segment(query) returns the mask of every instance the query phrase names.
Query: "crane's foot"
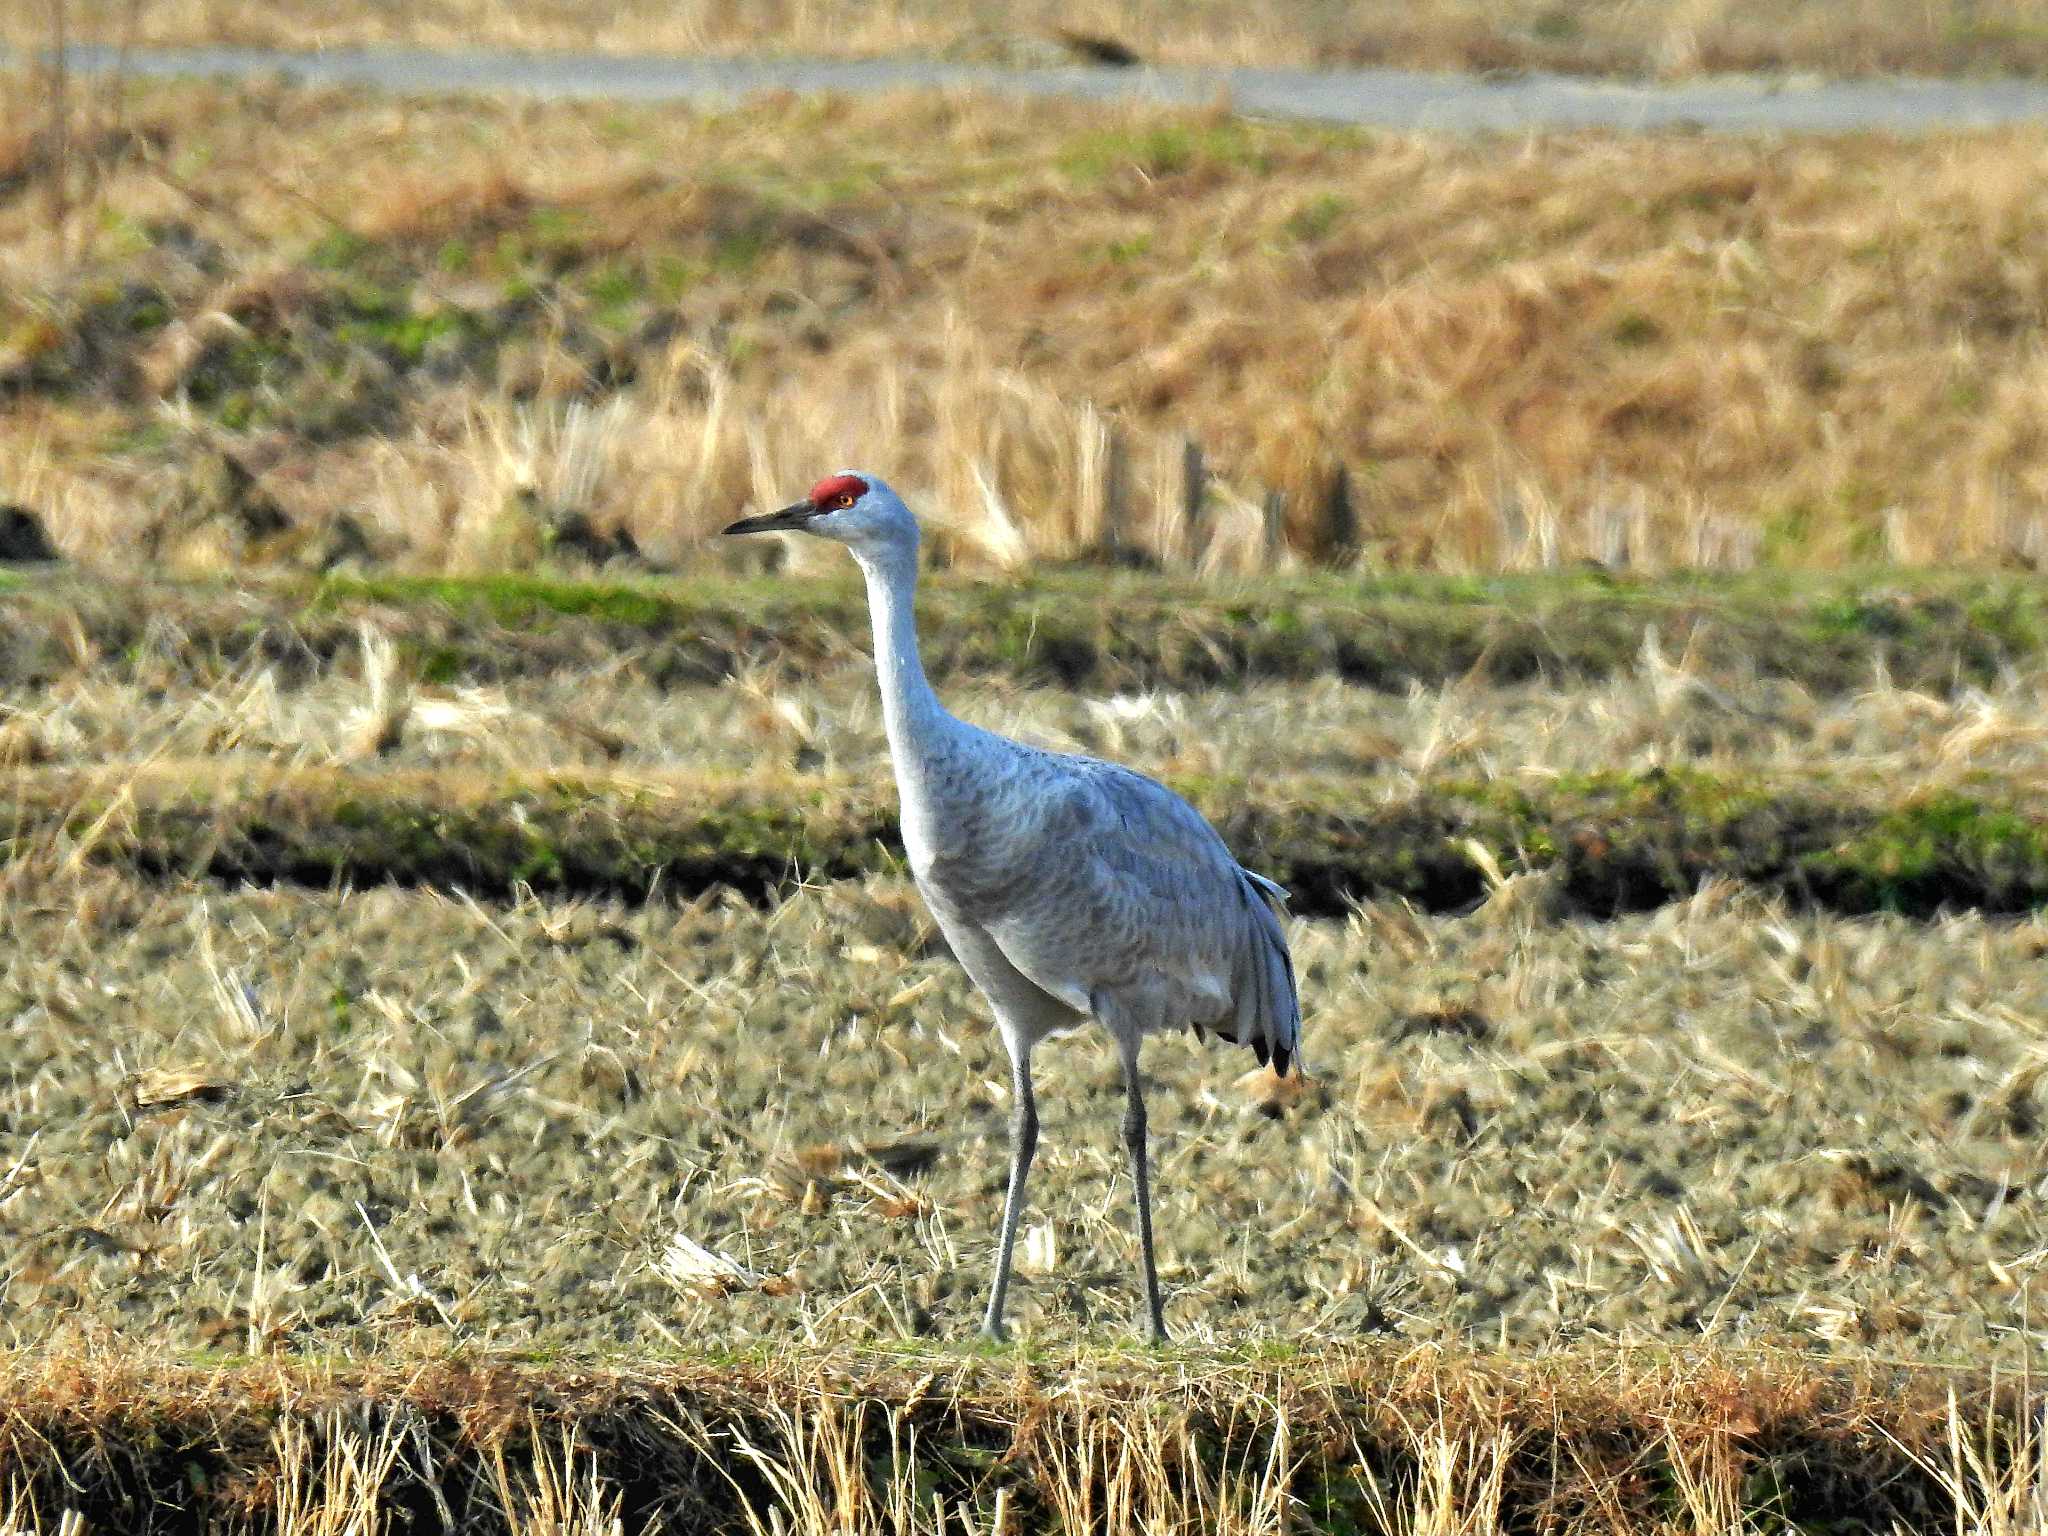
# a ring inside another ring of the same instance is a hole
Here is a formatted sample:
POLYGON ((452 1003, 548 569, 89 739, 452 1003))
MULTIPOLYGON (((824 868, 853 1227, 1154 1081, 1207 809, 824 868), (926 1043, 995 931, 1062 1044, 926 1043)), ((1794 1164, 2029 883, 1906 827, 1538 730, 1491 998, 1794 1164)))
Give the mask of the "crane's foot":
POLYGON ((1006 1328, 999 1319, 986 1319, 978 1331, 978 1337, 992 1343, 1007 1343, 1009 1338, 1006 1328))

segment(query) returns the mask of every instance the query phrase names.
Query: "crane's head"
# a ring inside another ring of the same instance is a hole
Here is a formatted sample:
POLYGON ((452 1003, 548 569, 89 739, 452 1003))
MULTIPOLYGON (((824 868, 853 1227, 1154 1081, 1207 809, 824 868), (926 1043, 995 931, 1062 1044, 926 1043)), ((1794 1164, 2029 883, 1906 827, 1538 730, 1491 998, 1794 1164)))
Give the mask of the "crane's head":
POLYGON ((907 553, 914 557, 918 542, 918 526, 913 515, 893 490, 875 476, 843 470, 817 482, 804 499, 772 513, 741 519, 722 529, 728 535, 775 531, 796 531, 832 539, 848 545, 859 558, 887 553, 907 553))

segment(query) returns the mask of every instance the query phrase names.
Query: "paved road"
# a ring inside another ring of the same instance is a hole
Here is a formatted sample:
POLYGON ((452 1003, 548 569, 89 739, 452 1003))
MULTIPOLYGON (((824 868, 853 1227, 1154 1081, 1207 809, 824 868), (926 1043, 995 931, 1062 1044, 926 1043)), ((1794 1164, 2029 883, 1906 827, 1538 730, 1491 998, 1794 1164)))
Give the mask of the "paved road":
MULTIPOLYGON (((1672 85, 1637 85, 1531 74, 1500 82, 1387 70, 1320 72, 1257 69, 1187 70, 998 67, 919 60, 721 59, 498 52, 439 53, 410 50, 342 50, 296 53, 222 47, 130 50, 125 63, 134 74, 153 76, 255 76, 281 73, 309 83, 363 85, 409 93, 510 92, 549 97, 725 102, 766 90, 851 91, 913 87, 971 88, 1028 95, 1194 105, 1226 98, 1243 113, 1403 129, 1476 132, 1578 127, 1642 130, 1688 127, 1717 132, 1807 133, 1870 130, 1921 132, 2048 118, 2048 83, 2021 81, 1857 81, 1797 83, 1722 79, 1672 85)), ((111 47, 79 46, 70 51, 77 68, 104 71, 117 57, 111 47)))

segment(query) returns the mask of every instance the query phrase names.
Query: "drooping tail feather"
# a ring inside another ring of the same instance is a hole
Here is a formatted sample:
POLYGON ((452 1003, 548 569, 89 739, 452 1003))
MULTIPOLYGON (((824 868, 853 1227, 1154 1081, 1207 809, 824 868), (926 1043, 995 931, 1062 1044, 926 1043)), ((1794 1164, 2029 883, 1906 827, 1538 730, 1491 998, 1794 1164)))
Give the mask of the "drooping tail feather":
POLYGON ((1252 871, 1240 870, 1251 931, 1250 953, 1239 971, 1237 1041, 1250 1045, 1261 1066, 1270 1062, 1278 1075, 1285 1076, 1291 1064, 1298 1061, 1301 1018, 1296 980, 1284 932, 1273 902, 1286 899, 1285 889, 1252 871))
POLYGON ((1268 897, 1283 903, 1291 897, 1288 889, 1269 878, 1254 872, 1240 868, 1240 873, 1259 891, 1268 897))

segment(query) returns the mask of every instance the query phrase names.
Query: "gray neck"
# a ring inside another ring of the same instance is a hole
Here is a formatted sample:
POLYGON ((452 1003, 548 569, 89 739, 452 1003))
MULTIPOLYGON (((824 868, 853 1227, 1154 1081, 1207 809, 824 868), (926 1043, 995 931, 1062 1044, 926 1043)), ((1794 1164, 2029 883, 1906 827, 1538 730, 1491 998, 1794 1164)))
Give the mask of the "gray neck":
POLYGON ((917 574, 917 554, 915 547, 856 552, 868 589, 876 663, 886 729, 892 754, 900 774, 926 758, 958 725, 935 696, 922 667, 918 649, 913 600, 917 574))

